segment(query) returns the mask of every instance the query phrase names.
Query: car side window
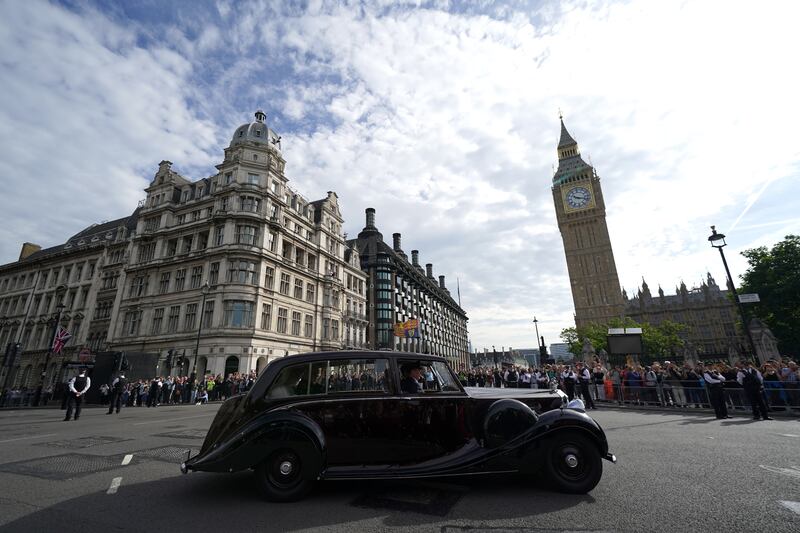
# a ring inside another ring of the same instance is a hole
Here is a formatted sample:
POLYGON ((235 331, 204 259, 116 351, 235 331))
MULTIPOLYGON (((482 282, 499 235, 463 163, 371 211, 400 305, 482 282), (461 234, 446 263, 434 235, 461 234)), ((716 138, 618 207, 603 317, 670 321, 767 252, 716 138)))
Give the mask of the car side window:
POLYGON ((304 363, 288 366, 283 369, 272 384, 267 392, 267 398, 282 398, 309 394, 311 363, 304 363))
POLYGON ((398 365, 400 376, 401 392, 405 394, 423 394, 443 392, 457 392, 461 390, 454 380, 452 373, 445 363, 420 360, 399 360, 398 365))
POLYGON ((345 360, 329 360, 327 393, 352 393, 376 391, 388 392, 388 372, 389 364, 387 359, 349 359, 345 360))

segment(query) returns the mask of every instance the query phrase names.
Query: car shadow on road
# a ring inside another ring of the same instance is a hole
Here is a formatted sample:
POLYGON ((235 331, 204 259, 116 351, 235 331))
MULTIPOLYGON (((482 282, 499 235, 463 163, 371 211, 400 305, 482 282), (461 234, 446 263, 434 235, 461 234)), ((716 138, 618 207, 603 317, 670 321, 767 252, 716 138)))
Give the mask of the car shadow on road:
MULTIPOLYGON (((96 492, 57 503, 0 526, 3 531, 57 531, 61 533, 109 530, 120 531, 137 531, 159 522, 176 523, 187 529, 203 528, 204 524, 224 522, 226 530, 253 531, 286 531, 346 524, 378 519, 385 526, 437 528, 445 521, 454 519, 486 521, 521 518, 571 508, 582 503, 594 503, 592 495, 562 495, 547 490, 545 482, 530 478, 481 476, 450 481, 443 479, 427 481, 397 481, 323 482, 303 501, 282 504, 264 501, 258 494, 253 476, 248 471, 234 474, 214 474, 196 473, 137 484, 127 484, 123 481, 116 494, 96 492), (387 506, 379 497, 377 506, 363 505, 365 495, 389 495, 396 501, 405 502, 407 507, 387 506), (510 507, 507 502, 522 491, 529 491, 531 498, 525 508, 510 507), (451 499, 427 501, 425 495, 438 492, 450 494, 451 499), (460 499, 467 494, 481 502, 480 506, 470 505, 460 499), (443 501, 451 507, 443 514, 435 506, 437 501, 443 501)), ((75 480, 64 481, 66 491, 75 480)), ((354 527, 363 529, 364 523, 354 527)))

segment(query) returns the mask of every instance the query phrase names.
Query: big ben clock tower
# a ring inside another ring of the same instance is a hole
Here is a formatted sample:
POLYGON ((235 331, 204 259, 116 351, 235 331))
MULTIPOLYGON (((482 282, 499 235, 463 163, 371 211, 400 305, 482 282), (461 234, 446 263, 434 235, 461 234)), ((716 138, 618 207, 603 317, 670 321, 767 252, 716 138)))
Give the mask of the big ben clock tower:
POLYGON ((576 326, 580 328, 591 323, 606 324, 612 318, 619 318, 623 312, 623 301, 611 244, 607 227, 605 207, 599 178, 594 168, 582 160, 577 143, 571 136, 564 125, 562 116, 561 123, 561 134, 557 150, 559 162, 558 168, 553 178, 552 190, 558 224, 563 240, 575 311, 576 326))

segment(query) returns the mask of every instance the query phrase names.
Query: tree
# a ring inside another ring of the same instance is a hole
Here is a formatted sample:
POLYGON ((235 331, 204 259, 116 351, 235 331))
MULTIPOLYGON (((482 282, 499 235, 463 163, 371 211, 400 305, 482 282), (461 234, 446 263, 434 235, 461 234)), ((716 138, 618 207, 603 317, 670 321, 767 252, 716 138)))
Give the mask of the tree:
POLYGON ((745 304, 748 315, 757 317, 767 324, 778 339, 778 345, 782 354, 794 357, 800 356, 800 235, 787 235, 784 240, 777 243, 770 249, 762 247, 747 250, 741 253, 749 262, 748 270, 741 276, 742 282, 741 293, 758 293, 761 302, 755 304, 745 304))
POLYGON ((607 334, 609 328, 642 328, 642 340, 644 355, 650 357, 665 357, 673 355, 676 350, 683 346, 684 342, 679 335, 686 329, 685 325, 669 321, 665 321, 658 325, 651 325, 647 323, 639 324, 628 316, 623 319, 613 319, 607 324, 590 324, 579 329, 569 328, 562 330, 561 337, 564 342, 569 344, 569 350, 577 357, 581 356, 583 345, 583 339, 588 338, 597 353, 602 349, 608 351, 607 334))

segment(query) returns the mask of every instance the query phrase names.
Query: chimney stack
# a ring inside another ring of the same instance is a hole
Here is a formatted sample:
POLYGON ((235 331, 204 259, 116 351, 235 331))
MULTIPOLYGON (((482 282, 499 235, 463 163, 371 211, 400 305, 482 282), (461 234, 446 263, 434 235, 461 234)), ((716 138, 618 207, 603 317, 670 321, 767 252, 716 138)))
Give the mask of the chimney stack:
POLYGON ((426 269, 427 277, 432 279, 434 278, 432 268, 433 268, 433 264, 432 263, 428 263, 427 265, 426 263, 426 269))
POLYGON ((369 228, 374 228, 375 226, 375 209, 373 208, 367 208, 366 211, 366 227, 369 228))
POLYGON ((445 276, 443 275, 439 275, 439 284, 440 288, 445 289, 445 276))
POLYGON ((419 252, 418 250, 412 250, 412 265, 415 266, 419 266, 418 260, 419 252))
POLYGON ((393 247, 394 251, 398 252, 401 251, 401 233, 394 233, 393 236, 393 247))

